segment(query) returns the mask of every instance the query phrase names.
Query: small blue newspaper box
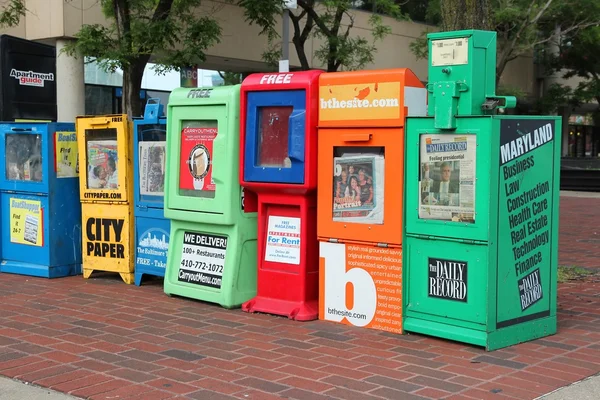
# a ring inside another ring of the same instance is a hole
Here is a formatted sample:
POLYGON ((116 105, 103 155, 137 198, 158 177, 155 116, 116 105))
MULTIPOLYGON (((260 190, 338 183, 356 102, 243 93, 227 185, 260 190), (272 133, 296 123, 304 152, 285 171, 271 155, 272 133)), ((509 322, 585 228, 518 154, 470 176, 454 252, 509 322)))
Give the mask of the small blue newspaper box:
POLYGON ((167 253, 169 242, 170 220, 164 218, 164 187, 166 155, 166 119, 163 108, 159 99, 152 98, 148 100, 143 119, 134 119, 134 195, 135 241, 135 285, 140 286, 144 274, 164 277, 167 260, 167 253))
POLYGON ((82 258, 81 241, 81 207, 79 199, 78 159, 77 142, 74 123, 38 122, 0 122, 0 152, 4 169, 0 175, 1 255, 0 272, 50 278, 61 277, 80 274, 82 258))

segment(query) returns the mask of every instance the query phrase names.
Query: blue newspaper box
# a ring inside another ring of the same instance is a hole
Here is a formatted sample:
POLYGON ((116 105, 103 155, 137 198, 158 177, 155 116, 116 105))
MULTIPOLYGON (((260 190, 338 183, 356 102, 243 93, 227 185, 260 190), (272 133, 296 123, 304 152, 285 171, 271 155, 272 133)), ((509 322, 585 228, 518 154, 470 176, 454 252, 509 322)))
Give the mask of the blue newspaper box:
POLYGON ((78 161, 77 142, 74 123, 11 122, 0 124, 0 152, 3 156, 4 173, 0 173, 1 257, 0 272, 50 278, 81 274, 81 207, 79 199, 78 161))
POLYGON ((140 286, 144 274, 164 277, 167 260, 167 253, 169 242, 170 220, 164 218, 164 186, 166 154, 166 119, 159 99, 148 99, 143 119, 134 119, 134 207, 135 229, 135 285, 140 286))

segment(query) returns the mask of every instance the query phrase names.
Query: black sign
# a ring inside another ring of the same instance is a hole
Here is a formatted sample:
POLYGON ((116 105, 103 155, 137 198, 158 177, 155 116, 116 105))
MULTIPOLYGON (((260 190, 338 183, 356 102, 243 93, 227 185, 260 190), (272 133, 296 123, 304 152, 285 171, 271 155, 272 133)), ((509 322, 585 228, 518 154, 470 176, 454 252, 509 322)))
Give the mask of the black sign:
POLYGON ((216 288, 221 288, 224 269, 228 238, 224 236, 213 235, 193 232, 184 232, 183 238, 181 259, 178 274, 178 281, 183 282, 216 288))
POLYGON ((452 260, 433 258, 428 258, 428 296, 463 302, 467 302, 467 262, 452 260))
MULTIPOLYGON (((508 120, 502 120, 500 140, 500 165, 503 165, 532 151, 544 145, 553 141, 555 136, 554 127, 554 120, 535 119, 529 120, 525 119, 515 120, 508 120)), ((517 163, 516 167, 520 167, 517 163)))
POLYGON ((56 51, 55 47, 6 35, 0 35, 0 118, 4 121, 12 121, 19 119, 50 120, 57 121, 57 93, 56 70, 56 51))
POLYGON ((518 286, 519 290, 521 307, 522 311, 524 311, 531 306, 541 300, 543 296, 543 292, 541 284, 540 269, 538 268, 518 281, 518 286))

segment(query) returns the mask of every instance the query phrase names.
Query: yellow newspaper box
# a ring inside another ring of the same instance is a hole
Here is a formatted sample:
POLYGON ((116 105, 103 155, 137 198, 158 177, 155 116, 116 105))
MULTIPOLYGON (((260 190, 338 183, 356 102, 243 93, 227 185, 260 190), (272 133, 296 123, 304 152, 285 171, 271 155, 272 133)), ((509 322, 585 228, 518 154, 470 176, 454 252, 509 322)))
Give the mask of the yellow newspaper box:
POLYGON ((133 188, 131 130, 132 126, 126 115, 105 115, 107 116, 78 117, 76 123, 80 160, 80 197, 82 205, 82 226, 83 278, 89 278, 93 271, 118 272, 127 285, 133 283, 134 279, 132 213, 133 188))

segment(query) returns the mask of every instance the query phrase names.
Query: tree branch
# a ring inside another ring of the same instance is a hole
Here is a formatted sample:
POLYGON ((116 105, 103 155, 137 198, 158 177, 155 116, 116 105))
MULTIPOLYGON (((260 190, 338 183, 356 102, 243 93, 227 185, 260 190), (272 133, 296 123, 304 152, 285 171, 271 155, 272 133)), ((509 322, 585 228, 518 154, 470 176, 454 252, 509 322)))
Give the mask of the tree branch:
POLYGON ((326 37, 332 36, 332 33, 320 17, 314 10, 314 2, 310 2, 313 4, 308 5, 306 0, 297 0, 297 5, 301 7, 306 11, 309 16, 311 16, 316 24, 326 37))

